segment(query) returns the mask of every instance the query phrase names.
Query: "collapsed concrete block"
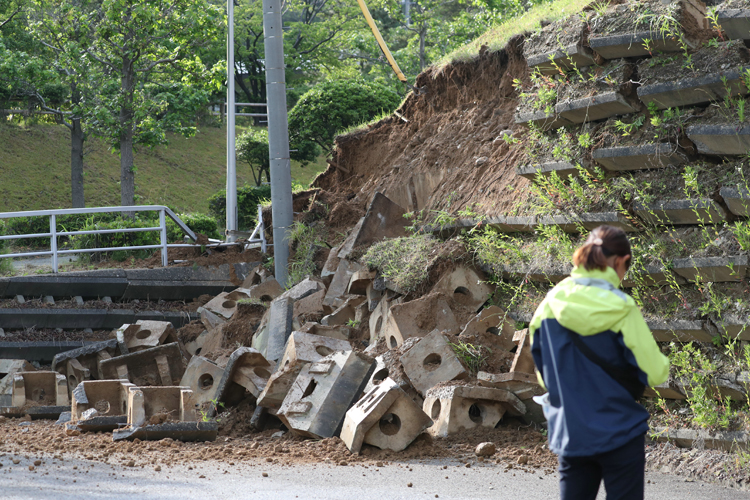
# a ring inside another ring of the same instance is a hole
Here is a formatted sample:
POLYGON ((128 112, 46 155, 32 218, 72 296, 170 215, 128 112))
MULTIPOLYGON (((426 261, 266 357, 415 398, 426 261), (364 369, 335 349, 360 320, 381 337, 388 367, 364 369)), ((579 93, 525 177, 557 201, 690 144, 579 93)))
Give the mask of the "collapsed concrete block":
POLYGON ((277 415, 287 427, 296 434, 309 437, 320 438, 332 437, 338 433, 348 410, 360 396, 374 368, 373 359, 361 353, 350 351, 340 352, 332 354, 317 362, 308 365, 303 368, 279 409, 277 415))
POLYGON ((185 343, 184 347, 187 352, 190 356, 200 355, 203 351, 204 346, 206 341, 209 337, 209 332, 205 330, 193 340, 189 342, 185 343))
POLYGON ((128 352, 134 352, 167 343, 178 342, 176 332, 171 322, 138 320, 135 324, 125 324, 116 331, 116 337, 119 343, 123 343, 127 346, 128 352))
POLYGON ((253 338, 252 347, 261 353, 269 362, 276 362, 282 357, 285 345, 292 331, 293 323, 293 306, 294 302, 292 298, 280 296, 272 302, 257 331, 253 338))
POLYGON ((390 449, 394 451, 400 451, 404 449, 433 422, 421 409, 392 379, 386 378, 378 385, 371 389, 347 412, 340 436, 351 452, 358 453, 364 442, 383 449, 390 449))
POLYGON ((376 276, 376 272, 362 269, 352 274, 347 290, 347 294, 362 295, 366 295, 367 289, 375 278, 376 276))
POLYGON ((496 343, 502 350, 510 351, 517 345, 513 342, 513 338, 515 331, 515 324, 506 314, 504 310, 497 306, 493 305, 484 309, 468 322, 460 334, 461 337, 477 336, 481 338, 483 334, 487 333, 497 335, 496 343))
POLYGON ((405 339, 412 337, 421 337, 436 329, 449 334, 459 334, 460 328, 451 309, 442 294, 432 293, 424 297, 405 303, 390 306, 385 328, 382 334, 386 339, 387 345, 391 348, 395 348, 401 345, 405 339))
POLYGON ((92 379, 105 379, 99 367, 99 362, 123 354, 127 354, 127 349, 124 344, 118 342, 116 338, 107 341, 91 344, 55 355, 53 359, 51 369, 65 376, 68 381, 68 389, 71 393, 81 381, 92 379))
POLYGON ((444 437, 464 430, 480 427, 494 428, 506 412, 515 416, 523 416, 526 412, 526 408, 523 402, 508 390, 494 388, 473 386, 452 386, 432 389, 427 393, 423 407, 424 412, 435 422, 426 432, 436 437, 444 437))
POLYGON ((211 332, 212 331, 221 327, 227 321, 215 313, 208 310, 203 307, 199 307, 197 311, 200 315, 200 319, 207 331, 211 332))
POLYGON ((536 374, 517 372, 493 374, 481 371, 477 373, 477 379, 484 385, 486 384, 493 387, 507 390, 513 393, 522 401, 528 401, 534 396, 543 394, 547 391, 539 384, 536 374))
POLYGON ((361 217, 349 233, 338 249, 337 256, 340 260, 344 260, 348 258, 352 251, 354 247, 354 241, 361 228, 364 221, 364 217, 361 217))
POLYGON ((71 421, 66 428, 94 432, 111 431, 127 423, 128 399, 130 388, 136 387, 125 380, 90 380, 82 382, 72 392, 71 421))
POLYGON ((347 341, 314 334, 296 331, 292 333, 286 346, 284 354, 279 362, 277 371, 272 374, 258 398, 257 405, 272 409, 279 409, 292 384, 296 379, 303 367, 318 361, 335 352, 350 351, 352 346, 347 341))
POLYGON ((452 272, 443 276, 432 290, 442 292, 447 296, 452 296, 457 302, 470 308, 476 311, 486 302, 493 290, 484 280, 485 278, 472 268, 464 266, 459 266, 452 272))
POLYGON ((528 329, 524 329, 516 332, 512 340, 517 344, 517 348, 510 372, 520 372, 534 374, 535 372, 535 364, 531 352, 531 341, 528 333, 528 329))
POLYGON ((333 312, 321 319, 321 325, 328 326, 347 325, 356 320, 357 313, 356 308, 367 300, 362 296, 351 296, 333 312))
POLYGON ((346 258, 353 249, 363 245, 368 245, 386 239, 407 236, 406 228, 409 224, 408 220, 404 218, 405 210, 381 193, 377 192, 373 197, 364 218, 361 219, 361 223, 352 232, 353 237, 345 242, 339 253, 340 258, 346 258))
POLYGON ((372 281, 367 286, 366 291, 366 295, 369 312, 373 312, 374 311, 382 299, 384 294, 384 290, 376 290, 372 281))
POLYGON ((421 408, 418 403, 407 396, 403 391, 399 389, 399 396, 380 418, 377 424, 370 427, 364 438, 364 443, 383 449, 389 449, 395 451, 402 451, 433 423, 429 417, 421 408))
POLYGON ((295 318, 315 316, 318 317, 326 313, 326 309, 323 304, 326 293, 325 289, 314 293, 294 302, 293 311, 293 317, 295 318))
POLYGON ((66 377, 54 371, 33 371, 31 372, 17 372, 12 375, 13 381, 11 400, 11 406, 0 408, 0 415, 8 417, 19 417, 27 414, 34 418, 58 418, 61 413, 70 410, 66 377))
POLYGON ((388 319, 390 308, 395 305, 403 303, 403 299, 401 297, 395 298, 390 300, 384 295, 370 315, 368 320, 369 324, 370 338, 370 345, 375 344, 382 335, 385 326, 388 319))
POLYGON ((217 390, 220 382, 224 374, 224 370, 211 361, 201 356, 193 356, 187 366, 180 382, 179 385, 183 387, 188 387, 192 390, 193 396, 193 403, 198 407, 202 408, 212 401, 216 399, 217 390))
POLYGON ((103 379, 125 379, 140 387, 149 386, 173 386, 180 383, 185 370, 185 362, 178 344, 172 343, 148 349, 115 358, 100 361, 99 366, 103 379))
POLYGON ((422 339, 400 358, 405 372, 415 389, 423 395, 438 383, 467 377, 468 373, 455 354, 446 337, 439 330, 435 330, 422 339))
POLYGON ((254 286, 262 283, 268 279, 275 279, 267 269, 261 265, 258 265, 250 271, 240 287, 248 289, 254 286))
POLYGON ((252 286, 253 287, 246 288, 248 294, 251 299, 256 299, 262 302, 269 302, 275 299, 284 293, 284 288, 279 284, 275 278, 272 277, 260 283, 252 286))
POLYGON ((114 441, 139 439, 144 440, 160 440, 168 437, 173 439, 185 441, 197 441, 214 440, 218 431, 218 424, 214 422, 199 422, 192 399, 192 392, 188 388, 177 386, 167 387, 129 387, 128 400, 127 428, 114 430, 113 435, 114 441))
POLYGON ((335 308, 339 307, 346 299, 348 286, 352 275, 363 268, 357 263, 342 259, 339 264, 335 274, 328 288, 323 304, 335 308))
POLYGON ((279 296, 279 298, 287 298, 293 301, 301 300, 315 293, 326 290, 325 285, 319 281, 309 278, 307 278, 302 281, 279 296))
POLYGON ((348 326, 342 325, 327 326, 312 322, 310 322, 302 326, 298 331, 327 337, 340 340, 348 340, 350 337, 352 332, 352 328, 348 326))
POLYGON ((271 375, 271 365, 257 350, 246 347, 241 347, 233 352, 229 359, 220 379, 217 379, 218 386, 215 395, 215 400, 228 405, 235 405, 249 396, 256 400, 266 386, 271 375))
POLYGON ((326 279, 330 280, 335 274, 338 268, 340 262, 340 258, 338 257, 338 253, 341 249, 341 245, 332 249, 329 253, 326 261, 321 273, 321 277, 325 280, 326 279))
POLYGON ((36 368, 32 364, 25 360, 4 359, 0 359, 0 387, 0 406, 10 406, 13 382, 13 374, 19 372, 25 372, 36 371, 36 368))

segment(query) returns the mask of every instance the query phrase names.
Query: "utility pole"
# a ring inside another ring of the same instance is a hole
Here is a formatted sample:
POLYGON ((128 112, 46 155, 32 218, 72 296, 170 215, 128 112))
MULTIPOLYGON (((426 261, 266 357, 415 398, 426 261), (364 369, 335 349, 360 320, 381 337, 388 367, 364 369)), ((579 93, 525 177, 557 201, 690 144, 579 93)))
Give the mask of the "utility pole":
POLYGON ((410 12, 410 4, 411 4, 410 0, 403 0, 404 2, 404 15, 407 27, 411 25, 410 12))
POLYGON ((228 20, 227 43, 227 154, 226 162, 227 166, 226 197, 226 218, 227 242, 235 241, 236 237, 229 231, 238 231, 237 189, 236 174, 235 121, 235 89, 234 66, 234 0, 227 0, 227 16, 228 20))
POLYGON ((289 254, 288 233, 293 221, 291 183, 291 171, 289 151, 288 119, 287 114, 281 0, 263 0, 263 14, 268 125, 271 184, 273 238, 275 278, 284 287, 288 286, 288 260, 289 254))

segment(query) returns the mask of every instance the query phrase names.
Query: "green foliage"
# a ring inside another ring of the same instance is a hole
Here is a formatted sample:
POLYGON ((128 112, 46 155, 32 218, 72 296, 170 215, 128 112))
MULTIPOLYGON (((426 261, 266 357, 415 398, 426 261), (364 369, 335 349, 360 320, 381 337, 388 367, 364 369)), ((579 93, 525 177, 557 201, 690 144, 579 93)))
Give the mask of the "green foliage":
POLYGON ((256 186, 260 187, 264 176, 269 183, 270 181, 270 163, 268 139, 268 133, 267 129, 261 128, 256 129, 251 129, 241 134, 236 140, 237 159, 248 164, 250 167, 256 186))
POLYGON ((459 357, 466 365, 472 375, 476 376, 477 372, 481 370, 487 362, 488 357, 492 352, 490 348, 482 345, 474 346, 473 344, 465 342, 461 340, 457 340, 456 342, 449 342, 450 345, 457 357, 459 357))
POLYGON ((289 260, 288 285, 290 287, 302 281, 308 276, 313 275, 317 269, 314 259, 316 252, 323 244, 318 235, 315 227, 304 224, 300 222, 294 222, 289 231, 289 243, 291 248, 294 252, 294 256, 289 260))
MULTIPOLYGON (((142 232, 75 235, 70 238, 70 246, 74 249, 101 248, 132 246, 159 245, 160 241, 159 231, 144 231, 142 232)), ((153 220, 118 218, 109 222, 97 222, 91 221, 80 229, 86 231, 155 227, 159 224, 153 220)), ((112 260, 121 261, 129 257, 146 258, 156 250, 115 250, 117 251, 83 255, 90 255, 92 259, 98 259, 104 255, 111 256, 112 260)))
MULTIPOLYGON (((271 196, 271 190, 270 185, 255 186, 245 185, 237 189, 238 230, 253 230, 257 222, 257 206, 267 203, 271 196)), ((209 198, 209 210, 211 215, 222 225, 226 219, 226 191, 222 190, 209 198)))
MULTIPOLYGON (((198 213, 189 213, 185 214, 176 214, 193 232, 202 234, 210 238, 217 239, 221 239, 221 234, 219 233, 217 220, 209 215, 198 213)), ((182 242, 184 233, 170 217, 166 217, 167 235, 168 242, 182 242)))
POLYGON ((405 292, 412 292, 418 289, 428 278, 427 268, 430 261, 432 252, 439 242, 429 235, 422 234, 411 237, 397 238, 376 243, 369 248, 367 252, 362 258, 362 262, 370 268, 378 270, 384 277, 393 282, 399 288, 405 292))
POLYGON ((330 81, 319 84, 303 95, 289 114, 290 146, 298 151, 292 153, 292 158, 304 163, 311 161, 317 156, 316 151, 319 147, 326 152, 332 150, 334 137, 342 130, 369 120, 385 111, 393 111, 399 105, 401 98, 394 92, 381 84, 355 79, 353 80, 330 81))

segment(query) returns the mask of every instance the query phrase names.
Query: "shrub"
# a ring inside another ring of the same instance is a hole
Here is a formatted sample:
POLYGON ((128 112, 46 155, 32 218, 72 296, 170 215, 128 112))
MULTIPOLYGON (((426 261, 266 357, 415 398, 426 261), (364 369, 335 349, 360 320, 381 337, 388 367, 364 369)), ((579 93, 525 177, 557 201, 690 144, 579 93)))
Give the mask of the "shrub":
POLYGON ((305 165, 315 159, 319 148, 327 153, 332 149, 334 137, 341 131, 349 127, 366 122, 385 112, 390 112, 397 108, 401 100, 397 93, 378 83, 359 80, 342 80, 325 82, 314 87, 304 94, 289 113, 290 148, 298 150, 291 152, 291 157, 305 165))
MULTIPOLYGON (((101 248, 128 246, 158 245, 160 241, 159 231, 149 231, 147 232, 123 233, 93 234, 78 235, 70 237, 70 247, 74 249, 101 248)), ((153 220, 131 219, 118 218, 110 222, 93 222, 80 229, 85 231, 96 230, 154 227, 159 224, 153 220)), ((111 256, 113 260, 122 261, 129 257, 145 258, 151 255, 155 250, 119 250, 94 254, 89 254, 94 259, 99 259, 105 255, 111 256)))
MULTIPOLYGON (((238 226, 238 230, 253 230, 257 222, 257 206, 266 202, 271 196, 271 189, 270 185, 254 186, 245 185, 237 190, 238 226)), ((226 220, 226 191, 223 190, 209 197, 209 210, 212 216, 223 225, 226 220)))
POLYGON ((237 158, 241 161, 246 162, 250 167, 256 186, 261 186, 264 176, 269 183, 270 181, 270 164, 268 138, 268 133, 266 129, 252 129, 238 136, 236 143, 236 148, 237 158))
MULTIPOLYGON (((205 235, 209 238, 221 239, 216 219, 209 215, 200 213, 189 213, 187 214, 177 214, 180 219, 192 230, 196 233, 200 233, 205 235)), ((166 217, 167 235, 168 242, 182 241, 184 233, 171 218, 166 217)))

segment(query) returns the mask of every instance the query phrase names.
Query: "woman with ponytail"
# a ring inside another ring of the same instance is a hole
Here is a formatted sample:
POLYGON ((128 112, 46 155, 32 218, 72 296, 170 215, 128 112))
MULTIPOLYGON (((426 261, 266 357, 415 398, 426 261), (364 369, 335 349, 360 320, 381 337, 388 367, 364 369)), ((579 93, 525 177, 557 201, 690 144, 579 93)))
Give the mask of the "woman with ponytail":
POLYGON ((668 360, 660 351, 633 299, 618 289, 632 259, 630 244, 623 230, 609 226, 600 226, 591 232, 587 240, 573 255, 574 268, 571 275, 550 291, 535 313, 529 328, 532 341, 532 352, 540 381, 549 392, 538 398, 548 422, 549 447, 559 456, 561 500, 594 500, 603 479, 608 499, 642 500, 644 492, 645 443, 649 414, 638 402, 646 385, 654 386, 667 381, 669 370, 668 360))

